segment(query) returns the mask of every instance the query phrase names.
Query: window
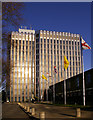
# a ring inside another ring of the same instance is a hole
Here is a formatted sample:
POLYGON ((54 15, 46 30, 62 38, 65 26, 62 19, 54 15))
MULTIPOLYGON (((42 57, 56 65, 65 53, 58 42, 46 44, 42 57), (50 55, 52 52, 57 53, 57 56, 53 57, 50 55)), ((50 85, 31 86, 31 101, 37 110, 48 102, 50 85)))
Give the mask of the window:
POLYGON ((76 46, 76 42, 75 40, 75 44, 76 46))
POLYGON ((72 42, 72 46, 74 44, 73 40, 72 42))
POLYGON ((57 49, 59 49, 59 45, 57 45, 57 49))
POLYGON ((75 46, 75 50, 77 50, 77 46, 75 46))
POLYGON ((66 44, 68 44, 68 41, 66 41, 66 44))
POLYGON ((72 50, 74 50, 74 46, 72 46, 72 50))
POLYGON ((68 46, 66 46, 66 50, 68 50, 68 46))
POLYGON ((44 39, 44 44, 46 41, 46 39, 44 39))
POLYGON ((71 46, 69 46, 69 50, 71 50, 71 46))
POLYGON ((54 43, 55 45, 55 41, 54 39, 54 43))
POLYGON ((57 40, 57 45, 59 42, 59 40, 57 40))
POLYGON ((41 38, 41 42, 42 44, 42 40, 41 38))
POLYGON ((71 41, 69 41, 69 46, 71 43, 71 41))
POLYGON ((62 45, 60 45, 60 49, 62 49, 62 45))
POLYGON ((65 41, 63 41, 63 44, 65 44, 65 41))
POLYGON ((39 41, 39 39, 36 39, 36 43, 40 42, 39 41))
POLYGON ((46 44, 44 44, 44 50, 46 48, 46 44))
POLYGON ((62 44, 62 40, 60 40, 60 44, 62 44))

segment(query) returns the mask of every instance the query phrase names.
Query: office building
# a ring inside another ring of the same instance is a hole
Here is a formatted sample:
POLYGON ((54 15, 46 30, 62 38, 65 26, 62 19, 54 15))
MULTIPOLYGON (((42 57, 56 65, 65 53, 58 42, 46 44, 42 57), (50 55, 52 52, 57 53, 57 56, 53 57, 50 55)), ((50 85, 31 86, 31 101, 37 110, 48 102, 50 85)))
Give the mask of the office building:
MULTIPOLYGON (((39 78, 40 98, 41 96, 41 100, 43 95, 44 97, 44 89, 46 88, 47 82, 46 80, 42 79, 42 75, 46 76, 48 81, 48 86, 52 85, 53 84, 57 83, 64 80, 64 73, 66 74, 66 78, 65 79, 69 78, 78 74, 82 72, 81 59, 81 50, 80 39, 80 35, 78 34, 73 34, 65 32, 61 32, 49 31, 41 30, 36 32, 36 80, 37 82, 39 78), (64 55, 66 56, 69 62, 69 66, 67 70, 64 71, 64 55), (54 69, 54 65, 56 67, 57 73, 55 73, 54 69)), ((37 89, 38 91, 38 87, 37 85, 37 89)))
POLYGON ((19 32, 12 32, 11 37, 11 41, 10 64, 11 67, 10 72, 10 101, 25 101, 30 99, 34 97, 34 94, 36 94, 35 87, 36 85, 35 70, 36 72, 35 65, 36 67, 35 62, 35 30, 29 30, 23 29, 19 29, 19 32))
POLYGON ((44 89, 46 89, 47 83, 49 87, 53 84, 57 83, 64 80, 64 55, 66 56, 69 62, 69 66, 65 72, 66 76, 66 79, 81 73, 82 72, 81 59, 81 53, 80 36, 79 34, 75 34, 64 32, 60 32, 50 31, 40 30, 35 32, 35 30, 21 29, 20 28, 18 32, 12 32, 11 37, 11 41, 10 60, 10 67, 11 65, 10 76, 10 101, 23 101, 30 100, 30 99, 39 95, 39 98, 42 99, 44 98, 44 89), (48 79, 46 80, 42 79, 42 75, 43 75, 48 79), (55 65, 57 73, 55 73, 54 68, 55 65))

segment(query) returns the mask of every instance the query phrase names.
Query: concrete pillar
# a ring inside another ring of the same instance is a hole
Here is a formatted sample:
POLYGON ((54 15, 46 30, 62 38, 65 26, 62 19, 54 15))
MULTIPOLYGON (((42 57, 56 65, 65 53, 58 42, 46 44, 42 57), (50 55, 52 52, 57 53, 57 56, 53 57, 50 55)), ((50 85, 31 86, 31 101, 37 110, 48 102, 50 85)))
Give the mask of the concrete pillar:
POLYGON ((45 120, 45 112, 40 112, 39 116, 40 120, 45 120))
POLYGON ((76 117, 81 117, 81 112, 80 108, 77 108, 76 111, 76 117))
POLYGON ((35 108, 32 108, 32 116, 35 115, 35 108))

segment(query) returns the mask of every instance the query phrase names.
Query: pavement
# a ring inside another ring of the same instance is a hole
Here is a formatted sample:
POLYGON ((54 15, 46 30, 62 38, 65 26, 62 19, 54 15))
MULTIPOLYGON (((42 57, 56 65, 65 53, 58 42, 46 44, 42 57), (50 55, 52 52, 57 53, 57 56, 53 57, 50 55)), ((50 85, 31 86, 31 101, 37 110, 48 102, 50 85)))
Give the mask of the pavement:
POLYGON ((93 111, 89 111, 81 110, 81 118, 77 118, 76 115, 76 108, 68 107, 56 106, 52 105, 40 104, 27 103, 23 103, 23 105, 28 106, 32 108, 35 108, 36 112, 35 116, 33 117, 39 118, 39 116, 41 112, 45 112, 46 119, 57 119, 55 120, 59 119, 62 120, 60 119, 66 120, 64 119, 68 120, 69 119, 73 120, 76 119, 74 120, 79 119, 85 120, 84 119, 88 120, 92 120, 93 118, 93 111))
POLYGON ((22 120, 20 119, 25 120, 30 120, 28 115, 19 107, 20 106, 15 103, 3 103, 2 106, 2 120, 17 120, 19 119, 22 120))
POLYGON ((1 120, 34 120, 38 119, 39 120, 40 114, 41 112, 45 112, 46 119, 44 120, 53 120, 51 119, 56 120, 93 120, 93 111, 81 110, 81 117, 79 118, 76 117, 76 109, 71 107, 53 106, 55 105, 38 104, 30 103, 20 103, 27 107, 35 108, 36 111, 34 112, 36 113, 33 117, 29 117, 28 113, 26 113, 23 109, 19 107, 20 106, 16 104, 18 103, 5 103, 3 104, 2 105, 2 115, 3 119, 1 120))

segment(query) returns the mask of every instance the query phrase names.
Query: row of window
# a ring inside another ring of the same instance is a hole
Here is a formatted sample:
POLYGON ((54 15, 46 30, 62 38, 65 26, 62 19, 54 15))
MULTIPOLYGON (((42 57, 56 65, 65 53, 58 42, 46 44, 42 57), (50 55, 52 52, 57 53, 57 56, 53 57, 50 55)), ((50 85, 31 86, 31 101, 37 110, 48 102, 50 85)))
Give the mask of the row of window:
MULTIPOLYGON (((46 43, 46 40, 47 40, 47 44, 49 44, 49 40, 51 44, 53 43, 53 41, 54 41, 54 44, 57 43, 58 44, 62 44, 62 41, 63 41, 63 44, 68 44, 71 45, 71 42, 73 46, 75 42, 75 45, 79 45, 79 42, 75 41, 71 41, 70 39, 70 41, 68 40, 52 40, 51 38, 51 40, 48 39, 44 39, 44 43, 46 43)), ((36 39, 36 43, 39 43, 39 39, 36 39)), ((43 41, 41 38, 41 43, 42 45, 42 41, 43 41)))

